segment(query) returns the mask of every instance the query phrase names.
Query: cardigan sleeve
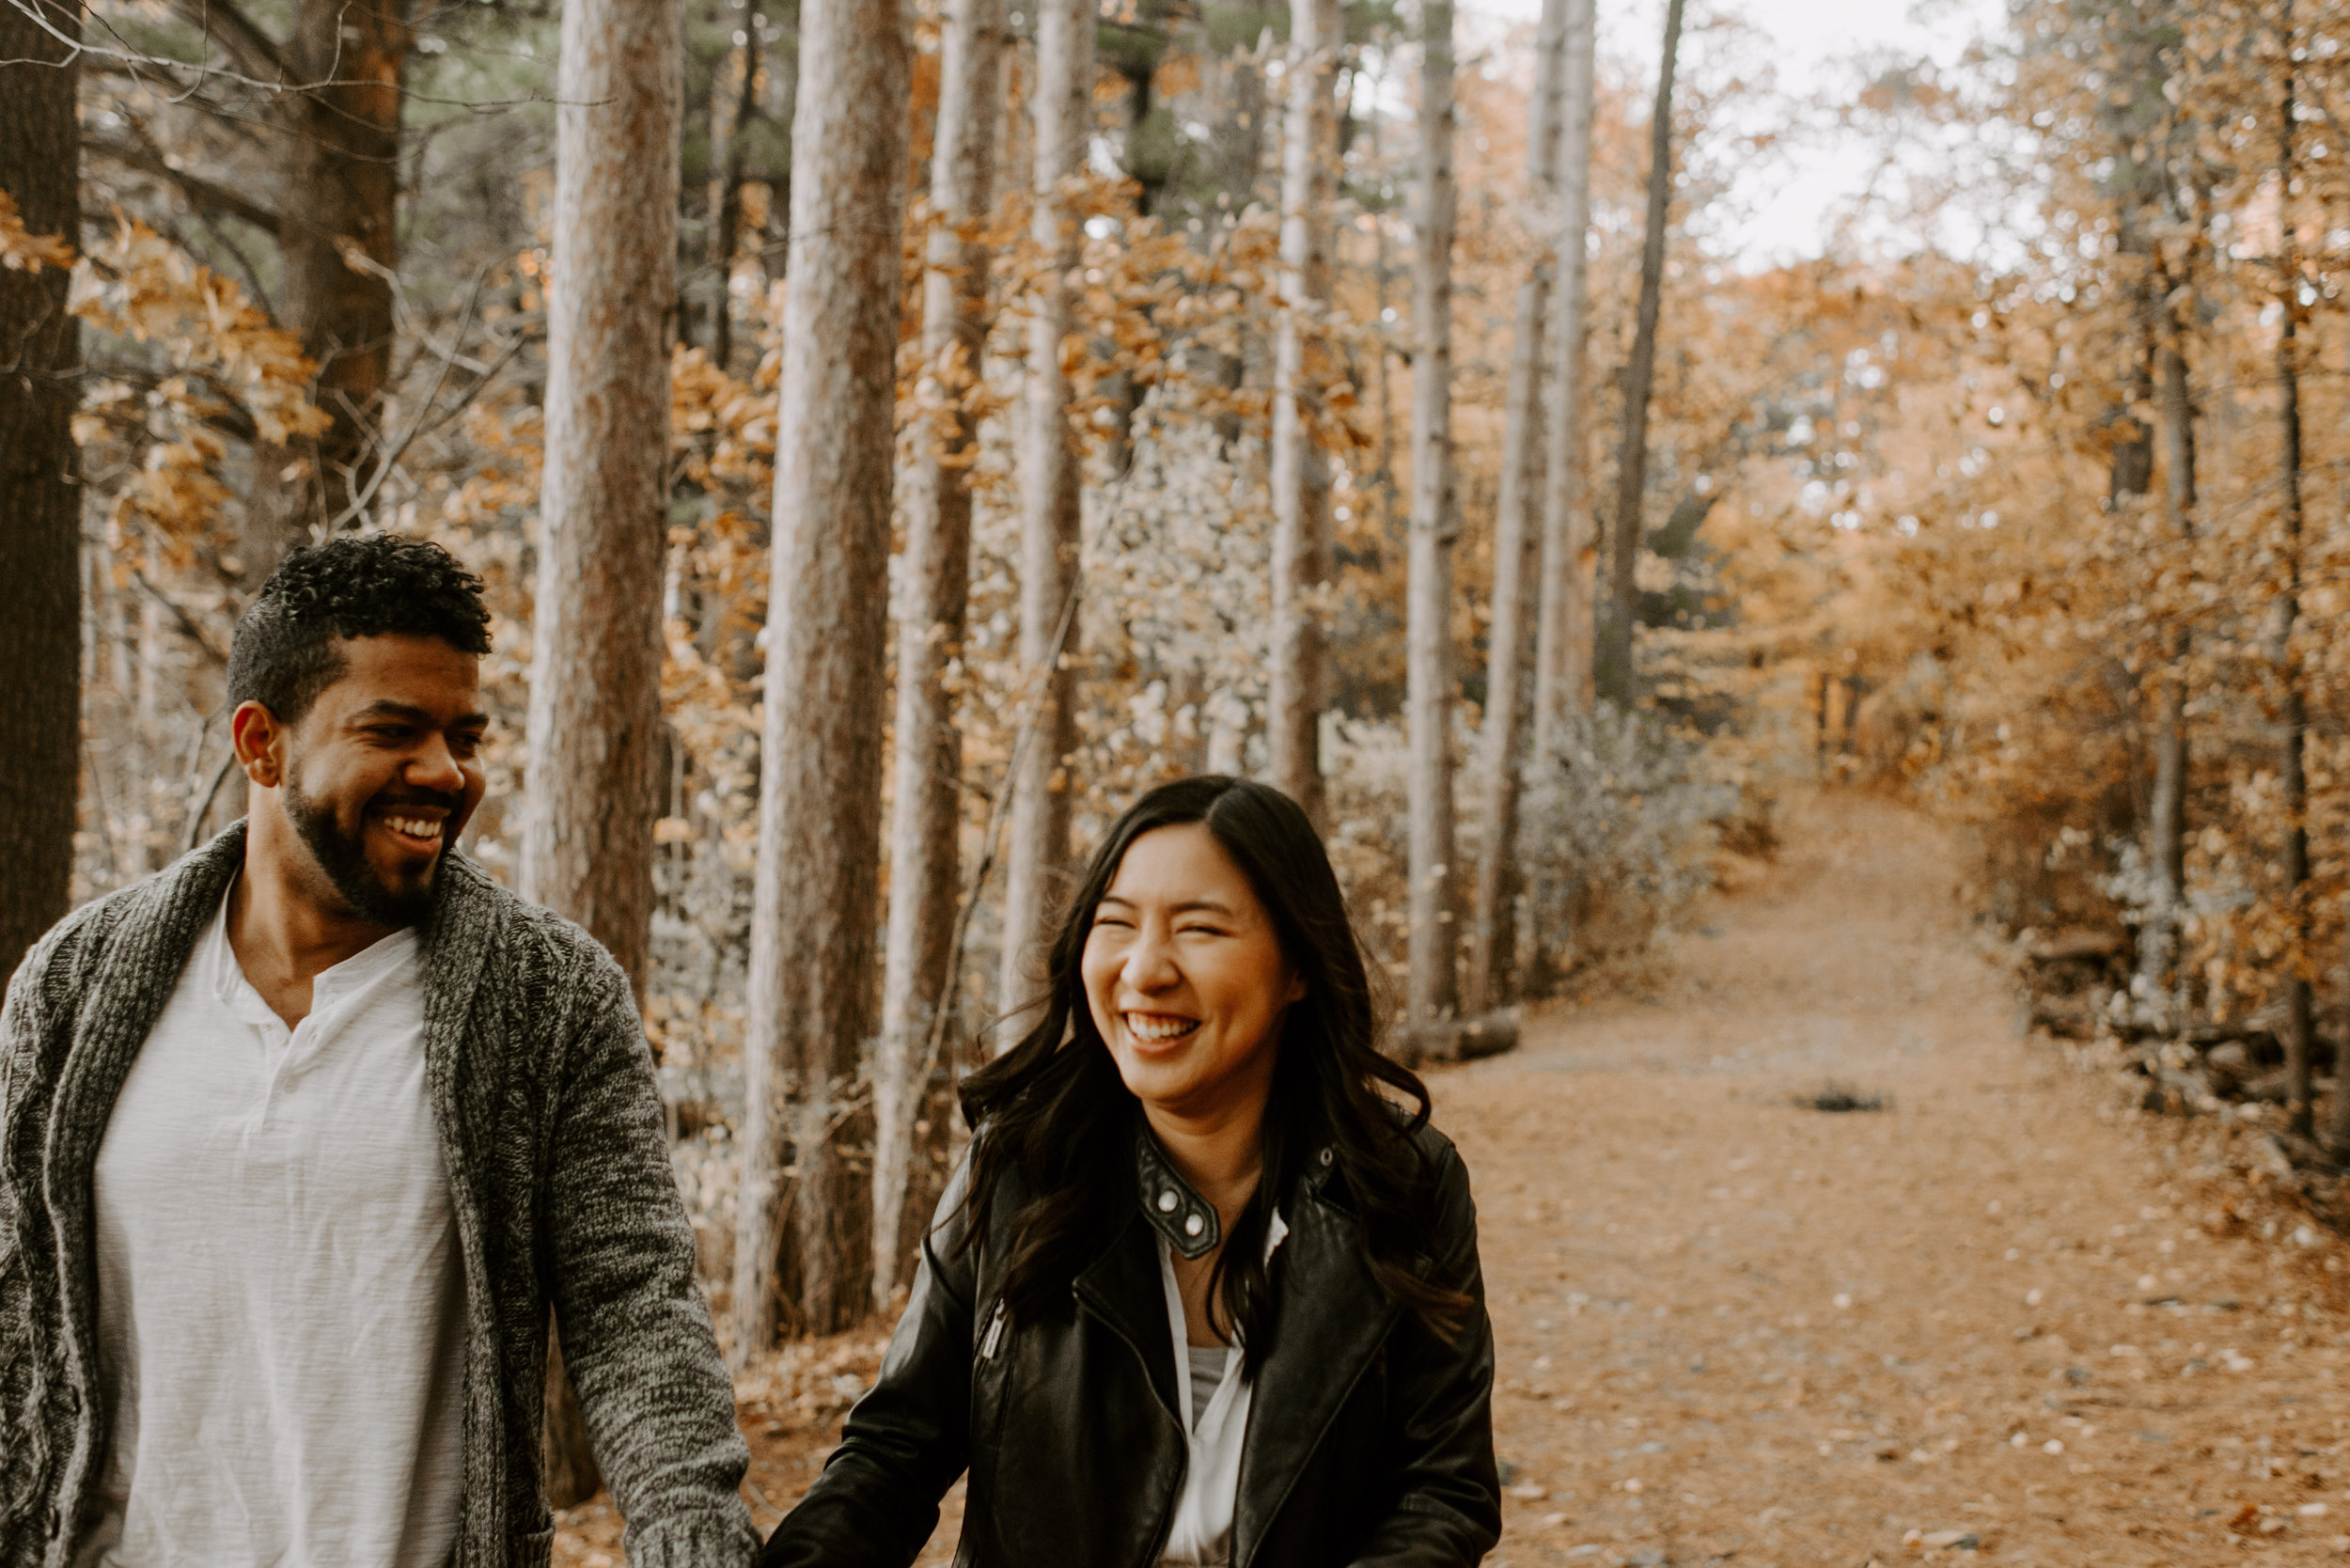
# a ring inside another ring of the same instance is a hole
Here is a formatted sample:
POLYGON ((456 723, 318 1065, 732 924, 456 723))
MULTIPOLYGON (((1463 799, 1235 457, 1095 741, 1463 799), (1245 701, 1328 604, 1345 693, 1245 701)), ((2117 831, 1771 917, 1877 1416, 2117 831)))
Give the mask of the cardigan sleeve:
POLYGON ((566 1360, 599 1463, 627 1525, 625 1550, 634 1568, 733 1568, 749 1560, 759 1540, 739 1488, 750 1457, 736 1419, 733 1391, 695 1274, 695 1242, 670 1164, 652 1060, 625 978, 614 963, 598 953, 560 1090, 546 1202, 556 1311, 566 1360))

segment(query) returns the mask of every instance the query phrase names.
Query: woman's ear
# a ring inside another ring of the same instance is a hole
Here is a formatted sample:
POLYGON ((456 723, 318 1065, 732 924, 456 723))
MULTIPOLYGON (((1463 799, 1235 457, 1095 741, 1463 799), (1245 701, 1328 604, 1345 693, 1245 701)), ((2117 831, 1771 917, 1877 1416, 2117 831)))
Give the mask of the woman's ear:
POLYGON ((1291 969, 1288 974, 1283 998, 1283 1006, 1291 1005, 1303 1000, 1309 991, 1303 976, 1291 969))

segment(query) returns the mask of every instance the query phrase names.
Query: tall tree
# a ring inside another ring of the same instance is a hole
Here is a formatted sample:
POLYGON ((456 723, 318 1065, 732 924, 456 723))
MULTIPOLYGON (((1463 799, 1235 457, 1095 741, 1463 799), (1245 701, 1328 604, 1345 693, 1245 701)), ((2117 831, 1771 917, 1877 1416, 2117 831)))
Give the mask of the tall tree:
MULTIPOLYGON (((2304 679, 2292 642, 2303 585, 2303 440, 2297 319, 2305 308, 2295 227, 2296 45, 2292 0, 2284 0, 2280 14, 2280 103, 2276 161, 2278 201, 2277 294, 2280 322, 2274 358, 2279 389, 2279 507, 2285 530, 2286 584, 2278 609, 2272 657, 2280 682, 2281 776, 2285 799, 2282 889, 2291 934, 2284 964, 2286 1109, 2289 1129, 2305 1138, 2313 1132, 2313 998, 2306 965, 2310 944, 2307 732, 2309 718, 2304 679)), ((2350 1133, 2350 1073, 2338 1070, 2334 1122, 2350 1133)), ((2350 1048, 2343 1049, 2342 1061, 2350 1065, 2350 1048)))
POLYGON ((794 1226, 798 1323, 814 1333, 842 1329, 866 1307, 870 1256, 869 1184, 849 1152, 861 1136, 853 1089, 873 1027, 887 634, 887 566, 892 508, 895 379, 909 69, 901 0, 807 0, 801 14, 799 88, 793 124, 790 266, 776 460, 757 866, 745 1023, 745 1120, 732 1307, 738 1363, 772 1342, 778 1321, 777 1262, 787 1212, 794 1226), (787 1210, 782 1184, 787 1138, 797 1178, 787 1210))
POLYGON ((257 451, 243 548, 245 582, 256 587, 287 550, 313 530, 351 521, 380 460, 371 431, 391 369, 403 76, 414 37, 407 0, 299 0, 289 38, 277 43, 235 8, 212 0, 190 0, 183 6, 250 75, 289 85, 272 102, 282 278, 275 297, 279 323, 296 334, 318 368, 313 399, 332 422, 321 434, 257 451))
MULTIPOLYGON (((641 1007, 649 966, 658 777, 662 769, 660 611, 670 392, 666 317, 673 288, 681 111, 682 23, 676 7, 658 0, 566 0, 557 75, 556 222, 548 325, 545 435, 521 861, 523 893, 585 926, 627 972, 641 1007)), ((600 1480, 557 1350, 549 1369, 547 1430, 550 1492, 565 1507, 593 1497, 600 1480)))
POLYGON ((70 256, 80 231, 76 54, 64 39, 81 36, 79 0, 28 0, 0 8, 0 227, 36 239, 48 259, 36 260, 23 243, 0 245, 0 581, 8 584, 8 612, 0 617, 0 653, 10 675, 0 686, 0 721, 16 740, 0 759, 0 977, 11 973, 33 942, 70 908, 79 767, 81 613, 79 462, 70 425, 77 403, 78 322, 67 313, 70 256))
MULTIPOLYGON (((1514 968, 1518 793, 1527 709, 1520 697, 1528 650, 1526 602, 1539 571, 1529 572, 1540 541, 1537 510, 1547 468, 1542 442, 1542 358, 1554 274, 1552 248, 1540 247, 1517 291, 1504 398, 1505 423, 1496 525, 1483 742, 1484 845, 1470 900, 1470 941, 1465 995, 1467 1011, 1478 1014, 1509 996, 1514 968)), ((1545 0, 1538 33, 1533 93, 1528 111, 1528 196, 1546 216, 1557 193, 1567 0, 1545 0)))
POLYGON ((1595 95, 1595 0, 1567 0, 1561 71, 1559 177, 1560 213, 1552 369, 1545 445, 1548 462, 1543 498, 1533 755, 1546 763, 1556 748, 1558 729, 1583 703, 1591 640, 1590 585, 1585 568, 1590 528, 1588 491, 1589 413, 1586 370, 1589 315, 1588 234, 1595 95))
POLYGON ((1452 7, 1449 0, 1420 0, 1422 55, 1414 227, 1411 473, 1407 584, 1407 691, 1409 765, 1408 1013, 1411 1026, 1424 1026, 1451 1016, 1457 1000, 1455 841, 1450 740, 1454 666, 1451 635, 1453 545, 1458 531, 1450 426, 1452 250, 1456 223, 1453 140, 1455 94, 1452 7))
POLYGON ((1275 523, 1271 582, 1272 642, 1268 689, 1268 736, 1272 783, 1299 802, 1317 824, 1324 823, 1324 804, 1319 751, 1320 721, 1328 701, 1328 670, 1317 593, 1331 573, 1332 521, 1329 464, 1313 429, 1319 400, 1315 349, 1331 296, 1329 213, 1339 159, 1333 81, 1343 41, 1339 0, 1292 0, 1281 196, 1280 310, 1276 337, 1271 474, 1275 523))
POLYGON ((1623 405, 1617 494, 1609 539, 1607 608, 1594 657, 1594 683, 1597 695, 1628 711, 1634 701, 1633 631, 1637 604, 1636 571, 1644 538, 1643 512, 1648 452, 1646 439, 1653 374, 1673 168, 1671 136, 1673 86, 1685 0, 1668 0, 1651 133, 1651 155, 1639 291, 1632 351, 1622 375, 1623 405))
POLYGON ((889 833, 890 890, 883 993, 883 1024, 875 1067, 873 1298, 885 1306, 910 1249, 900 1238, 921 1215, 908 1211, 914 1126, 952 997, 944 994, 958 913, 962 753, 949 672, 962 656, 968 597, 971 505, 968 463, 977 446, 978 421, 968 395, 977 383, 988 328, 989 246, 979 230, 993 206, 997 132, 1003 114, 1005 27, 1002 0, 952 0, 941 42, 941 83, 930 178, 936 226, 928 240, 923 285, 922 360, 953 411, 917 439, 908 479, 898 615, 894 790, 889 833))
POLYGON ((1071 811, 1063 768, 1076 743, 1076 668, 1069 654, 1079 585, 1081 454, 1070 416, 1071 387, 1062 356, 1075 321, 1067 274, 1078 262, 1083 233, 1075 182, 1085 168, 1092 124, 1095 8, 1087 0, 1042 0, 1036 12, 1033 242, 1054 263, 1041 269, 1030 295, 1023 452, 1019 652, 1025 679, 1038 688, 1037 738, 1009 786, 1012 792, 999 976, 999 1005, 1008 1015, 1033 1000, 1032 961, 1049 917, 1052 884, 1068 860, 1071 811))

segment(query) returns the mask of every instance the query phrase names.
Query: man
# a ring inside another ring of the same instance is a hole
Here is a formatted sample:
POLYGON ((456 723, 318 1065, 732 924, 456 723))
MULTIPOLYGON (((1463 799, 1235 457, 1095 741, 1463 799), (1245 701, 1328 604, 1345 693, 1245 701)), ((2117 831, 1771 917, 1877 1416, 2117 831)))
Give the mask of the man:
POLYGON ((667 1157, 651 1063, 626 978, 584 931, 500 889, 454 846, 484 793, 478 664, 490 644, 479 582, 436 546, 380 535, 344 538, 289 556, 236 628, 228 675, 235 754, 252 787, 250 817, 154 878, 78 910, 38 943, 9 983, 0 1021, 0 1568, 417 1568, 544 1565, 552 1538, 540 1438, 549 1308, 635 1565, 735 1565, 759 1544, 737 1488, 747 1463, 667 1157))

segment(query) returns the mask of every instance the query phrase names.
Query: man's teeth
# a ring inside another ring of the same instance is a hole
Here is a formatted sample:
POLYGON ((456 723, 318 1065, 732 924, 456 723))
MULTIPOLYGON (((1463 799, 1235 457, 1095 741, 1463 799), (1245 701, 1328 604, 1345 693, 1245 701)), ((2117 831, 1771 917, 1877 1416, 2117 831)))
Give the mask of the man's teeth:
POLYGON ((1125 1020, 1129 1030, 1136 1039, 1147 1042, 1158 1042, 1174 1039, 1188 1033, 1198 1027, 1198 1020, 1175 1018, 1151 1018, 1129 1013, 1125 1020))
POLYGON ((431 820, 386 816, 383 820, 396 831, 407 836, 420 839, 436 838, 440 836, 440 823, 431 820))

